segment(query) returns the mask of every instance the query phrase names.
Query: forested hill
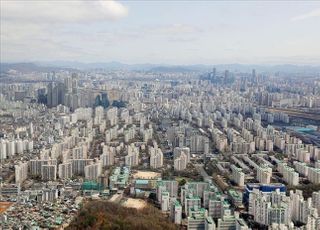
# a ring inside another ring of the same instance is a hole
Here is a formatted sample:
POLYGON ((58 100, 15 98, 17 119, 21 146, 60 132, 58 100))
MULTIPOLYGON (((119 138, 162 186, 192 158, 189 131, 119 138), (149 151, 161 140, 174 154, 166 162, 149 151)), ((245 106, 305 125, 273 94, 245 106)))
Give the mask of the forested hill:
POLYGON ((175 230, 180 228, 171 222, 157 209, 151 206, 139 210, 132 208, 127 208, 117 204, 105 201, 91 201, 86 203, 80 211, 78 215, 73 222, 69 225, 68 230, 83 229, 96 229, 111 230, 115 229, 120 230, 160 230, 164 229, 169 230, 175 230))

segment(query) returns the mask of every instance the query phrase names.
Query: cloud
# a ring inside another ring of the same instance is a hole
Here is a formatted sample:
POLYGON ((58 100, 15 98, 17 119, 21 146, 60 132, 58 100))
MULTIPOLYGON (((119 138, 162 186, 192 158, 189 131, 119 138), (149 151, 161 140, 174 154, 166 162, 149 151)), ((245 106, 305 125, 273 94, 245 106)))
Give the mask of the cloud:
MULTIPOLYGON (((100 38, 94 33, 96 25, 106 22, 115 21, 127 16, 129 10, 122 4, 115 1, 92 1, 84 0, 62 1, 37 0, 19 1, 4 1, 0 0, 1 31, 0 38, 0 44, 1 48, 0 52, 1 60, 13 60, 28 59, 32 60, 37 59, 54 57, 59 58, 77 57, 89 53, 94 53, 95 49, 91 48, 93 41, 101 46, 107 44, 111 44, 117 38, 111 33, 107 37, 100 38)), ((107 22, 102 25, 108 25, 107 22)))
POLYGON ((1 11, 1 20, 10 21, 24 21, 40 23, 76 23, 91 22, 105 20, 117 20, 127 16, 128 10, 125 6, 118 2, 110 0, 108 1, 87 1, 83 0, 69 1, 31 1, 1 1, 0 5, 1 11))
POLYGON ((306 19, 316 17, 320 17, 320 8, 318 9, 312 10, 312 11, 305 14, 304 14, 291 18, 292 21, 297 21, 306 19))
POLYGON ((186 37, 188 38, 182 37, 171 37, 173 38, 169 38, 168 41, 170 42, 185 43, 194 42, 198 40, 194 37, 186 37))
POLYGON ((169 25, 165 25, 157 26, 150 28, 149 27, 146 31, 150 33, 157 34, 163 34, 168 35, 168 34, 172 35, 191 34, 202 32, 203 31, 199 28, 192 25, 180 24, 173 24, 169 25))
POLYGON ((180 43, 191 42, 195 42, 197 39, 200 33, 204 32, 201 28, 193 25, 187 24, 166 24, 164 25, 157 25, 145 27, 142 27, 138 29, 139 33, 146 37, 147 36, 166 41, 171 42, 180 43))
POLYGON ((108 12, 109 16, 110 16, 115 19, 121 18, 127 16, 129 10, 120 3, 115 1, 106 1, 100 0, 102 1, 99 1, 104 11, 108 12))

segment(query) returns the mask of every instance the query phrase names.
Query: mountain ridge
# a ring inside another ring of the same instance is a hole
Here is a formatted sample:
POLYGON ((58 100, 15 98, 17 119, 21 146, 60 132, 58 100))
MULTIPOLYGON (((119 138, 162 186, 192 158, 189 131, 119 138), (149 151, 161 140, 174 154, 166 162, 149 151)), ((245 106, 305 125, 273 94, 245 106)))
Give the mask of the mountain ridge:
POLYGON ((137 71, 167 72, 204 72, 211 71, 213 67, 219 71, 223 71, 227 69, 234 72, 244 72, 251 73, 252 69, 255 69, 260 72, 271 72, 275 73, 277 72, 300 73, 320 73, 320 65, 298 65, 290 64, 272 65, 240 64, 236 63, 232 64, 204 65, 205 64, 182 65, 153 64, 148 63, 138 64, 127 64, 119 62, 96 62, 88 63, 73 61, 56 61, 52 62, 29 62, 7 63, 0 63, 0 72, 8 72, 9 70, 13 70, 29 72, 38 71, 46 72, 55 71, 63 69, 76 71, 77 70, 89 70, 100 69, 112 71, 118 70, 137 71))

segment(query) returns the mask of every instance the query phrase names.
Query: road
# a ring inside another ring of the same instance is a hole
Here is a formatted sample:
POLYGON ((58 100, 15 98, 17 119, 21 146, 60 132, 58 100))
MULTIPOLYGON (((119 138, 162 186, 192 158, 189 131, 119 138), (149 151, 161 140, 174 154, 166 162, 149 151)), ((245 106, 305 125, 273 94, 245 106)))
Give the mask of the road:
POLYGON ((212 183, 212 178, 208 175, 204 169, 204 168, 203 164, 194 164, 195 167, 203 178, 204 180, 204 181, 212 183))

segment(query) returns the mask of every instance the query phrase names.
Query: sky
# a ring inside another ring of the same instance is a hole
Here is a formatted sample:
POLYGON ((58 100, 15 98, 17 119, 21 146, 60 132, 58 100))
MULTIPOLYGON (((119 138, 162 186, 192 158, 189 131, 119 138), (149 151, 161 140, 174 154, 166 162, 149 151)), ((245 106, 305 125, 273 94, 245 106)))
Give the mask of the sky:
POLYGON ((174 64, 182 65, 193 64, 224 64, 231 63, 254 64, 309 64, 316 65, 320 64, 320 1, 207 1, 159 1, 149 0, 141 1, 57 0, 22 0, 18 1, 10 0, 0 0, 1 25, 0 48, 0 62, 66 61, 93 62, 104 62, 117 61, 130 64, 141 63, 174 64))

